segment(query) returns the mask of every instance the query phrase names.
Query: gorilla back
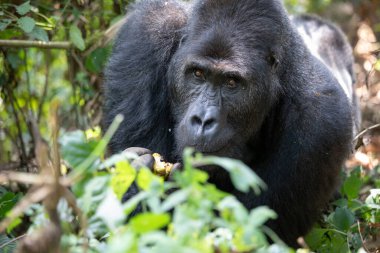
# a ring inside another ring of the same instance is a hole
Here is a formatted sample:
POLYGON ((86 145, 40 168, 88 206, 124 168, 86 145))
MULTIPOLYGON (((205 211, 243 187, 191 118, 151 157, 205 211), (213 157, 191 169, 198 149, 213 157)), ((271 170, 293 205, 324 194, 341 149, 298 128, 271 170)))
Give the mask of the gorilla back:
POLYGON ((340 168, 351 147, 352 133, 351 105, 346 95, 328 68, 311 54, 291 23, 280 0, 200 0, 191 5, 171 0, 145 0, 133 5, 116 40, 112 55, 106 69, 104 121, 106 129, 117 114, 124 114, 125 120, 111 141, 109 148, 114 153, 132 146, 144 147, 163 154, 168 161, 176 162, 180 159, 184 147, 190 146, 203 153, 240 159, 252 168, 268 185, 268 190, 256 197, 254 193, 244 194, 233 188, 226 173, 220 168, 208 168, 210 180, 220 188, 235 195, 250 209, 262 204, 269 206, 278 213, 278 219, 267 224, 287 243, 295 247, 297 237, 305 235, 318 217, 322 208, 326 205, 337 185, 340 168))

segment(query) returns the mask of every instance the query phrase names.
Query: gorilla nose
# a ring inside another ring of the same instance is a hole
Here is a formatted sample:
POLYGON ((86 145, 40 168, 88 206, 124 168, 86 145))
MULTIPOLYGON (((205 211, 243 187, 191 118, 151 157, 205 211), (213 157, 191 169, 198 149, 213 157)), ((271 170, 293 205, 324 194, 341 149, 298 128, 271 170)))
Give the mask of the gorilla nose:
POLYGON ((213 128, 213 127, 217 125, 217 123, 215 119, 213 118, 209 118, 201 119, 199 116, 195 115, 194 115, 191 120, 191 122, 192 126, 202 131, 205 131, 213 128))
POLYGON ((216 108, 207 108, 207 109, 203 111, 203 110, 195 112, 194 113, 190 118, 190 125, 194 136, 199 137, 212 137, 217 131, 219 124, 219 110, 216 108))

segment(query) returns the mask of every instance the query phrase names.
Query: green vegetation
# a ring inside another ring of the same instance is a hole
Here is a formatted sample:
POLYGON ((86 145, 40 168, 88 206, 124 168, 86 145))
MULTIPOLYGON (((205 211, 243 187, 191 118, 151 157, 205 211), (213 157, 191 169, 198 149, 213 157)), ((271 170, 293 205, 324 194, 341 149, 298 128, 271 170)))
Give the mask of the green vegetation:
MULTIPOLYGON (((113 131, 100 138, 100 129, 102 89, 102 70, 111 47, 111 40, 124 14, 128 1, 119 0, 79 1, 57 1, 38 0, 34 1, 13 1, 0 3, 0 252, 15 252, 17 245, 33 242, 32 245, 44 247, 54 252, 55 247, 61 247, 61 252, 260 252, 295 252, 285 246, 264 224, 267 220, 276 218, 276 213, 264 206, 250 211, 245 209, 237 199, 219 190, 207 182, 207 174, 195 168, 194 164, 218 164, 228 171, 238 190, 245 191, 252 190, 259 194, 266 186, 241 162, 224 158, 206 157, 188 150, 184 154, 184 170, 175 174, 172 182, 165 182, 145 168, 137 171, 129 164, 136 158, 131 154, 122 154, 108 157, 104 154, 106 145, 113 131), (142 191, 126 203, 121 203, 121 196, 134 179, 142 191), (131 214, 139 203, 144 212, 131 218, 131 214), (272 246, 268 238, 275 242, 272 246)), ((362 167, 351 168, 342 174, 342 184, 339 197, 327 208, 322 220, 306 238, 304 246, 315 252, 355 252, 376 250, 380 248, 376 238, 380 231, 380 165, 369 170, 362 167)), ((332 1, 300 1, 286 0, 287 7, 294 13, 308 11, 322 13, 331 6, 332 1)), ((364 7, 367 1, 344 1, 352 4, 354 9, 364 7)), ((377 35, 380 31, 378 23, 371 23, 377 35)), ((28 252, 43 252, 28 247, 28 252)), ((379 59, 375 69, 380 70, 379 59)))

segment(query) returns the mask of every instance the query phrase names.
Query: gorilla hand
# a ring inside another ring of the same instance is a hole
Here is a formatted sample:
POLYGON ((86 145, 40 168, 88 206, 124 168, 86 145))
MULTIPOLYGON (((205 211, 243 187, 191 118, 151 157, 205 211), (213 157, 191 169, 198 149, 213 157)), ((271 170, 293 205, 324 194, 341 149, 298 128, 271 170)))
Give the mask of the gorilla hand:
POLYGON ((157 175, 162 177, 166 179, 170 179, 173 174, 173 172, 181 168, 181 164, 177 163, 173 164, 165 161, 161 155, 157 153, 154 153, 150 150, 145 148, 137 147, 132 147, 124 150, 124 152, 133 153, 137 154, 139 157, 133 161, 131 165, 135 168, 139 170, 140 168, 145 167, 150 169, 157 175))
MULTIPOLYGON (((162 176, 166 179, 170 180, 172 175, 174 171, 181 169, 182 165, 179 163, 172 164, 163 162, 162 157, 156 153, 154 155, 151 150, 139 147, 131 147, 124 150, 124 152, 133 153, 137 154, 139 156, 131 164, 134 168, 138 170, 145 167, 153 171, 157 175, 162 176), (166 170, 165 166, 169 166, 168 164, 172 165, 168 174, 165 170, 165 174, 162 174, 162 167, 166 170), (155 160, 159 159, 159 161, 155 160)), ((134 181, 130 187, 124 195, 121 202, 125 202, 138 193, 138 187, 134 181)), ((142 211, 141 206, 142 205, 138 205, 131 215, 133 216, 138 213, 142 211)))

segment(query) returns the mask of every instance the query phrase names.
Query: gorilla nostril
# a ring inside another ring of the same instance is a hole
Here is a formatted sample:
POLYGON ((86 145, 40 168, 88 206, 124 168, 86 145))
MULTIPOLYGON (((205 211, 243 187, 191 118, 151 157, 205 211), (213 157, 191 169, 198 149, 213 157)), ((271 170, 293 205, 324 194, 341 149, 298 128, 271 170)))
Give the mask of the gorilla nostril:
POLYGON ((212 118, 210 119, 209 119, 204 122, 204 126, 203 126, 205 130, 212 128, 216 123, 216 120, 212 118))
POLYGON ((191 124, 193 125, 197 125, 201 126, 202 124, 202 120, 197 116, 193 116, 191 119, 191 124))

